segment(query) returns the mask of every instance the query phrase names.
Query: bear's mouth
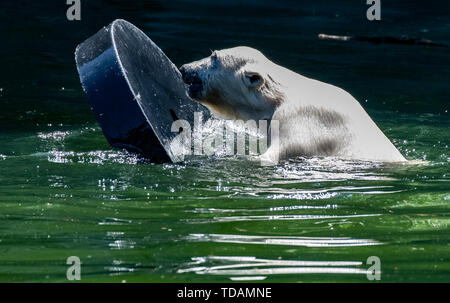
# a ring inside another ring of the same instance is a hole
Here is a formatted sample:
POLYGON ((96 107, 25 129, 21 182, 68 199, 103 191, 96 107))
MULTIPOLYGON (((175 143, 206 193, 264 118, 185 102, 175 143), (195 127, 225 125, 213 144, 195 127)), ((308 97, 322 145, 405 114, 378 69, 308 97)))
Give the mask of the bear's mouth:
POLYGON ((188 93, 191 98, 196 99, 200 99, 202 95, 203 85, 203 83, 201 79, 196 71, 192 71, 186 70, 183 66, 179 69, 182 76, 182 78, 185 84, 187 84, 188 88, 188 93))
POLYGON ((194 99, 200 99, 202 96, 203 84, 200 82, 196 83, 190 83, 188 86, 188 92, 190 97, 194 99))

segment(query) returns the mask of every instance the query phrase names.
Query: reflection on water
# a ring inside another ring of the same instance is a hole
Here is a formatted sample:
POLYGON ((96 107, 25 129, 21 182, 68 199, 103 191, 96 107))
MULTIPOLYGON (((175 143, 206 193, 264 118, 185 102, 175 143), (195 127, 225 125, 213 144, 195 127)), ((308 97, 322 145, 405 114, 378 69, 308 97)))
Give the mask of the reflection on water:
POLYGON ((305 182, 326 182, 352 179, 361 180, 392 180, 392 177, 385 176, 381 174, 379 168, 385 164, 375 162, 355 161, 348 161, 340 159, 330 158, 299 158, 280 165, 275 169, 278 179, 276 183, 280 183, 284 184, 301 180, 305 182))
MULTIPOLYGON (((98 223, 98 225, 124 225, 132 223, 132 220, 128 220, 116 218, 105 218, 104 220, 98 223)), ((118 234, 116 233, 111 234, 113 235, 118 234)), ((119 233, 121 235, 124 233, 119 233)))
MULTIPOLYGON (((188 210, 185 212, 202 213, 224 213, 247 212, 255 212, 278 211, 296 210, 301 209, 328 209, 337 208, 336 204, 331 205, 327 204, 322 206, 304 205, 281 206, 261 209, 230 209, 208 208, 196 208, 193 210, 188 210)), ((315 200, 312 196, 304 199, 315 200)))
MULTIPOLYGON (((79 152, 67 151, 61 151, 53 150, 47 153, 48 161, 55 163, 72 163, 74 162, 79 163, 102 164, 106 163, 131 164, 135 164, 139 162, 139 157, 135 155, 131 155, 125 151, 121 152, 103 151, 79 152)), ((38 155, 43 155, 41 154, 35 154, 38 155)))
POLYGON ((339 238, 315 237, 301 237, 279 236, 261 236, 239 235, 213 234, 191 234, 185 239, 191 241, 233 243, 250 244, 275 245, 297 246, 314 247, 340 247, 361 246, 380 245, 383 244, 375 240, 367 239, 357 239, 341 237, 339 238))
POLYGON ((72 133, 68 131, 62 132, 64 131, 53 131, 55 132, 45 133, 39 132, 37 136, 38 136, 38 138, 45 140, 52 139, 55 141, 63 141, 65 137, 72 133))
POLYGON ((108 266, 104 267, 104 270, 108 272, 110 276, 116 276, 120 275, 124 273, 131 273, 135 271, 135 268, 132 266, 128 267, 124 265, 128 265, 126 264, 122 264, 125 262, 118 260, 113 260, 112 265, 113 266, 108 266))
POLYGON ((240 281, 263 280, 270 275, 303 274, 367 274, 367 269, 361 268, 362 262, 358 261, 313 261, 291 260, 281 260, 259 259, 255 257, 246 257, 234 256, 230 257, 220 256, 210 256, 206 257, 193 257, 191 262, 185 265, 190 266, 176 271, 181 274, 192 272, 201 275, 218 275, 229 276, 230 280, 240 281))
POLYGON ((335 215, 274 215, 252 216, 237 216, 219 217, 215 217, 211 219, 196 219, 186 220, 187 223, 198 224, 210 223, 219 222, 227 222, 250 221, 259 221, 282 220, 324 220, 345 219, 367 217, 374 216, 378 216, 381 214, 362 214, 358 215, 347 215, 343 216, 335 215))

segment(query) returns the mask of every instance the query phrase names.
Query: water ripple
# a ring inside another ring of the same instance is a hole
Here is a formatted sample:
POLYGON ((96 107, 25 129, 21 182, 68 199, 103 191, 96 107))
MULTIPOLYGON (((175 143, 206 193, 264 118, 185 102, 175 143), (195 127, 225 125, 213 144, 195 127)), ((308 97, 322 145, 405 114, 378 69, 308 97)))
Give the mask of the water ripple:
POLYGON ((272 215, 250 216, 236 216, 218 217, 214 217, 210 219, 186 219, 185 222, 193 224, 202 224, 211 223, 228 222, 251 221, 261 221, 284 220, 314 220, 321 219, 319 220, 338 219, 356 218, 365 217, 379 216, 382 214, 361 214, 357 215, 272 215))
POLYGON ((356 239, 348 237, 301 237, 279 236, 259 236, 243 235, 221 234, 191 234, 185 238, 189 241, 209 242, 226 243, 249 244, 279 245, 313 247, 344 247, 365 246, 382 245, 383 243, 370 239, 356 239))
POLYGON ((254 209, 232 209, 210 208, 196 208, 192 210, 187 210, 184 212, 198 213, 202 214, 215 213, 225 213, 248 212, 264 212, 268 211, 272 212, 279 211, 283 211, 311 209, 337 209, 339 205, 333 204, 328 204, 321 206, 305 205, 301 205, 283 206, 266 208, 254 209))
POLYGON ((209 256, 207 257, 195 257, 191 258, 192 262, 185 264, 189 267, 177 270, 179 274, 192 272, 201 275, 224 275, 235 281, 254 280, 264 280, 268 275, 291 274, 367 274, 367 270, 361 267, 363 262, 357 261, 316 261, 294 260, 280 260, 260 259, 255 257, 237 256, 209 256), (213 265, 221 262, 223 265, 213 265))
MULTIPOLYGON (((85 152, 63 151, 52 150, 47 153, 47 158, 48 162, 55 163, 78 163, 99 164, 103 165, 108 163, 129 164, 135 164, 139 163, 139 157, 135 155, 128 153, 124 151, 103 151, 99 150, 97 151, 85 152)), ((40 155, 44 153, 42 153, 34 155, 40 155)))
POLYGON ((129 220, 117 218, 107 217, 109 218, 103 218, 105 219, 98 223, 98 225, 126 225, 132 223, 132 220, 129 220))

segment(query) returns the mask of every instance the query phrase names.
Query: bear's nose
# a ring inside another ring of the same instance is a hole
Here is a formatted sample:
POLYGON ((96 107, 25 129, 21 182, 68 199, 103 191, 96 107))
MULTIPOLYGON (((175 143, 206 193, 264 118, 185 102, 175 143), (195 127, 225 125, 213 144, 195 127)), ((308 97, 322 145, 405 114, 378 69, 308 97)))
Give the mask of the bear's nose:
POLYGON ((179 70, 182 76, 183 81, 187 84, 189 85, 189 94, 192 98, 196 98, 200 97, 201 92, 203 88, 203 83, 201 79, 196 71, 187 70, 185 66, 181 66, 179 70))
POLYGON ((199 77, 197 72, 186 69, 185 65, 182 65, 179 70, 182 76, 183 81, 187 84, 191 84, 199 82, 201 82, 201 80, 199 77))

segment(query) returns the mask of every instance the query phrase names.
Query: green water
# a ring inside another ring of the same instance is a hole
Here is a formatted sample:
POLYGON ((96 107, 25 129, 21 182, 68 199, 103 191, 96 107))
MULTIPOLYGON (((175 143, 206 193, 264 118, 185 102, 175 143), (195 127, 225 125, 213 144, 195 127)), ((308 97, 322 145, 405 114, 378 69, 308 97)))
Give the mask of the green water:
POLYGON ((81 282, 225 282, 234 280, 276 282, 366 282, 367 257, 378 256, 381 262, 381 282, 450 282, 450 196, 449 69, 450 57, 448 49, 359 43, 341 43, 317 40, 317 33, 383 35, 414 35, 449 44, 450 17, 445 11, 425 10, 420 1, 410 6, 387 7, 383 22, 376 25, 365 20, 365 5, 355 6, 348 1, 332 6, 323 1, 296 7, 259 1, 233 5, 201 1, 194 5, 188 1, 135 3, 102 1, 83 6, 83 21, 69 24, 65 19, 65 8, 31 2, 27 7, 2 2, 0 34, 8 40, 0 50, 0 105, 0 281, 66 281, 66 260, 70 255, 81 258, 81 282), (276 62, 305 75, 343 87, 357 98, 379 126, 409 160, 420 160, 407 165, 348 162, 331 159, 297 159, 266 168, 244 159, 194 158, 179 164, 142 164, 134 155, 110 148, 95 120, 79 84, 73 58, 74 46, 117 17, 125 18, 143 29, 177 65, 208 55, 210 50, 239 45, 249 45, 260 49, 276 62))

